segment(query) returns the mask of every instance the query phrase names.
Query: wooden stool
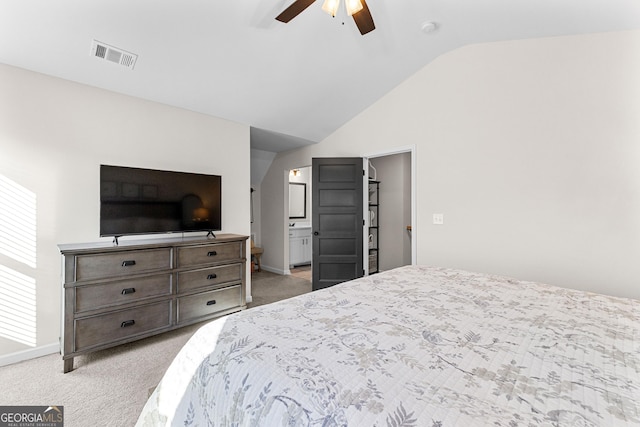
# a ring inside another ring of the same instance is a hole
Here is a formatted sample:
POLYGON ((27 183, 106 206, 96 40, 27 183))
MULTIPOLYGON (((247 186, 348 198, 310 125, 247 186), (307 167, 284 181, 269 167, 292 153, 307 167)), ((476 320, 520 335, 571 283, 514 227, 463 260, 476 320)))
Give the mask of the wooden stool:
POLYGON ((262 248, 256 246, 252 246, 251 249, 251 254, 256 260, 257 267, 257 271, 261 271, 261 256, 263 252, 262 248))

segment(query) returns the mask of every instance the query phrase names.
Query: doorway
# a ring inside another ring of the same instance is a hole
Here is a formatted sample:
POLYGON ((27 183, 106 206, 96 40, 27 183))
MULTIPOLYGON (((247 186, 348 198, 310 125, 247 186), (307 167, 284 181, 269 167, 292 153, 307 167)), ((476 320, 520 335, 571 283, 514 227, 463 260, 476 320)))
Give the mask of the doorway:
POLYGON ((312 269, 312 250, 311 227, 312 210, 311 203, 311 166, 303 166, 289 170, 288 180, 289 204, 287 221, 288 227, 288 235, 289 257, 288 263, 289 271, 291 275, 311 281, 312 269))
POLYGON ((367 240, 368 250, 370 254, 369 273, 388 270, 414 263, 414 241, 412 183, 413 179, 412 156, 412 151, 403 151, 368 156, 369 168, 369 233, 367 240), (377 189, 371 195, 371 188, 377 189), (375 187, 370 183, 376 183, 375 187))
MULTIPOLYGON (((380 249, 379 270, 382 271, 401 266, 417 263, 416 212, 416 147, 412 145, 391 150, 369 153, 363 156, 365 163, 371 162, 372 167, 367 169, 365 177, 381 181, 380 210, 377 220, 380 235, 379 240, 380 249), (402 209, 397 208, 402 205, 402 209)), ((288 173, 287 182, 307 182, 307 210, 305 218, 297 219, 287 218, 288 225, 293 224, 286 236, 291 237, 291 229, 300 226, 308 225, 312 232, 311 184, 312 180, 310 165, 292 169, 288 173)), ((369 254, 368 237, 368 227, 363 229, 363 254, 369 254)), ((307 275, 312 276, 311 263, 300 267, 308 270, 307 275)), ((291 247, 291 240, 284 243, 289 250, 286 257, 290 257, 291 247)), ((296 266, 290 265, 289 273, 297 273, 296 266)), ((365 210, 363 214, 368 225, 370 217, 365 210)), ((368 194, 364 194, 364 204, 368 205, 368 194)), ((364 266, 368 265, 365 258, 364 266)))

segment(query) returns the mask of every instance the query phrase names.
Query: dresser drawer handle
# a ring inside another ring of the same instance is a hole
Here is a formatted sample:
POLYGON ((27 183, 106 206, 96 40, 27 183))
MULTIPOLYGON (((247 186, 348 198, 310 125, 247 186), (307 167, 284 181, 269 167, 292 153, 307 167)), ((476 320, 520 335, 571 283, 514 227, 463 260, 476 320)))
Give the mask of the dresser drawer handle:
POLYGON ((122 296, 123 295, 126 295, 135 293, 135 288, 126 288, 121 291, 122 296))
POLYGON ((207 301, 206 305, 209 306, 216 304, 216 300, 209 300, 211 301, 207 301))
POLYGON ((136 261, 134 260, 127 260, 122 262, 122 267, 125 267, 132 266, 136 265, 136 261))
POLYGON ((216 256, 217 254, 217 252, 215 251, 212 251, 208 252, 207 256, 209 257, 216 256))
POLYGON ((209 280, 216 279, 217 277, 217 275, 215 274, 211 274, 207 276, 208 281, 209 280))
POLYGON ((132 326, 135 324, 135 320, 129 320, 121 323, 120 327, 123 328, 127 327, 132 326))

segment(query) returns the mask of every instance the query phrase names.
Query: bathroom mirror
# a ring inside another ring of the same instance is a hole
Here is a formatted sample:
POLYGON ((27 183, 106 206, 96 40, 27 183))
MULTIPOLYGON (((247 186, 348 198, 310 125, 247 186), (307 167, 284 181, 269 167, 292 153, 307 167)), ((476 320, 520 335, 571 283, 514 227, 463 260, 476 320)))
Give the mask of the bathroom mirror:
POLYGON ((306 218, 306 183, 289 183, 289 219, 299 219, 306 218))

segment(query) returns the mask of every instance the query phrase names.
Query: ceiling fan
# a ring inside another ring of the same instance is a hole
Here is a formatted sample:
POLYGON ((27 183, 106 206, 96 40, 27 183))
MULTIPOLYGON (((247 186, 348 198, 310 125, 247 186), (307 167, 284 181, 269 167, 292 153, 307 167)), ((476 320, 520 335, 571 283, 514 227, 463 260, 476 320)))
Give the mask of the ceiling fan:
MULTIPOLYGON (((375 26, 369 9, 365 0, 345 0, 346 9, 348 14, 352 16, 361 34, 364 35, 374 30, 375 26)), ((292 4, 279 15, 275 19, 286 24, 298 15, 317 0, 295 0, 292 4)), ((325 0, 322 9, 328 13, 335 17, 341 0, 325 0)))

